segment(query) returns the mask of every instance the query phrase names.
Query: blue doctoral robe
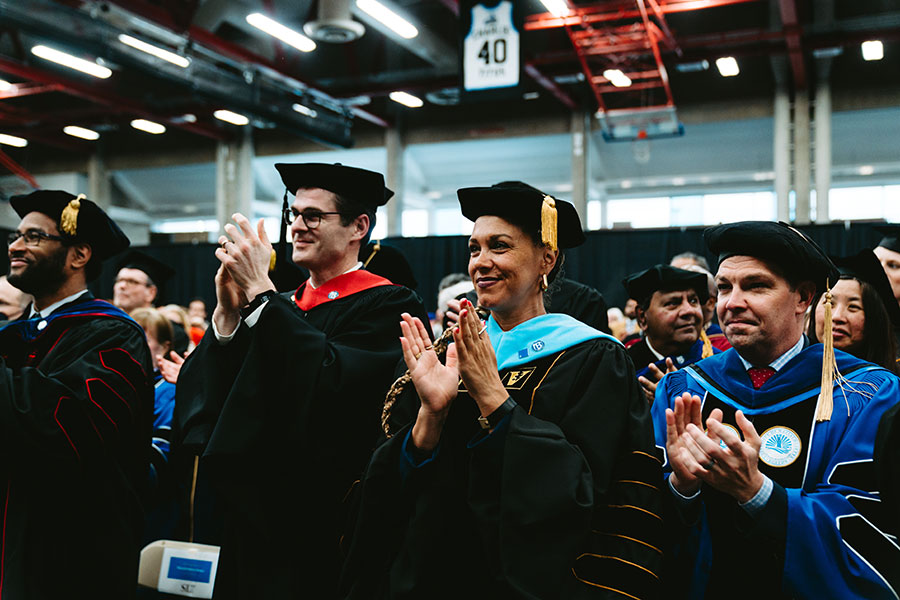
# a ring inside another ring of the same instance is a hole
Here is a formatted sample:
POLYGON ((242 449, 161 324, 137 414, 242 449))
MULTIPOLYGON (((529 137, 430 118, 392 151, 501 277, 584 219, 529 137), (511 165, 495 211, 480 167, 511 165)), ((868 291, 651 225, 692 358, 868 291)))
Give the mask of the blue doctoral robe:
MULTIPOLYGON (((730 497, 704 484, 698 501, 678 511, 683 527, 675 536, 673 570, 686 579, 675 583, 687 598, 717 598, 735 592, 734 585, 751 574, 754 586, 770 597, 896 599, 900 588, 900 555, 895 532, 888 532, 881 506, 873 459, 873 445, 881 415, 900 400, 900 380, 885 369, 835 350, 839 370, 849 382, 833 390, 834 405, 831 420, 816 424, 814 414, 820 387, 822 344, 806 347, 756 391, 735 350, 729 350, 666 376, 658 387, 652 410, 658 446, 664 450, 666 438, 665 412, 684 391, 702 397, 704 421, 715 407, 724 410, 724 423, 737 428, 734 412, 741 409, 762 437, 759 467, 774 483, 773 493, 764 508, 752 518, 730 497)), ((671 470, 667 455, 664 467, 667 477, 671 470)))
MULTIPOLYGON (((671 359, 676 369, 680 369, 701 360, 703 349, 703 341, 699 338, 684 355, 671 355, 652 363, 664 373, 666 370, 666 360, 671 359)), ((636 373, 636 377, 647 376, 649 369, 648 364, 643 365, 635 364, 636 373)), ((713 354, 719 354, 721 350, 713 346, 713 354)), ((642 343, 646 344, 646 339, 642 343)))

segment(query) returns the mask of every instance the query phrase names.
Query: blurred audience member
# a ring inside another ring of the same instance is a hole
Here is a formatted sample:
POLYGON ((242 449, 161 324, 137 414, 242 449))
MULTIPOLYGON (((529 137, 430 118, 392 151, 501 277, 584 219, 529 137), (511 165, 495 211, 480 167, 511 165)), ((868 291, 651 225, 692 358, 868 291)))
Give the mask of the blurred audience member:
MULTIPOLYGON (((900 306, 894 302, 891 287, 877 258, 871 250, 864 250, 853 256, 833 259, 842 277, 831 287, 832 305, 832 335, 834 348, 838 349, 897 373, 898 369, 895 333, 900 326, 900 306)), ((825 294, 819 294, 812 303, 813 310, 807 332, 811 342, 824 342, 825 320, 825 294)))
POLYGON ((457 322, 460 306, 458 302, 468 294, 474 295, 474 286, 468 274, 464 273, 453 273, 443 277, 439 284, 437 306, 434 323, 432 325, 433 333, 437 336, 452 323, 457 322))
POLYGON ((621 341, 626 337, 626 322, 622 310, 617 307, 612 307, 607 310, 607 319, 612 335, 621 341))
POLYGON ((698 265, 688 265, 683 268, 690 271, 704 274, 707 278, 709 297, 702 307, 704 318, 704 328, 701 332, 701 338, 704 338, 704 342, 709 341, 712 346, 724 351, 731 347, 717 321, 716 312, 716 306, 718 294, 718 290, 713 276, 709 271, 698 265))
POLYGON ((707 259, 701 255, 688 251, 675 255, 671 260, 669 264, 674 267, 684 269, 690 266, 698 266, 708 272, 711 271, 707 259))
POLYGON ((150 496, 145 502, 146 515, 144 539, 145 544, 158 539, 169 539, 173 537, 177 514, 175 487, 170 466, 170 446, 172 417, 175 404, 175 385, 165 380, 158 367, 167 361, 174 340, 173 323, 162 311, 152 308, 137 308, 130 313, 131 317, 143 328, 154 363, 154 381, 155 391, 153 419, 152 451, 150 457, 150 496))
POLYGON ((195 298, 189 302, 188 313, 191 325, 203 328, 205 330, 208 325, 208 312, 206 304, 204 300, 200 298, 195 298))
POLYGON ((175 304, 169 304, 159 308, 159 311, 173 324, 174 330, 173 330, 176 342, 172 349, 177 353, 183 356, 190 352, 196 344, 192 342, 189 336, 191 331, 190 321, 188 313, 183 306, 175 304), (185 346, 182 345, 186 342, 185 346))

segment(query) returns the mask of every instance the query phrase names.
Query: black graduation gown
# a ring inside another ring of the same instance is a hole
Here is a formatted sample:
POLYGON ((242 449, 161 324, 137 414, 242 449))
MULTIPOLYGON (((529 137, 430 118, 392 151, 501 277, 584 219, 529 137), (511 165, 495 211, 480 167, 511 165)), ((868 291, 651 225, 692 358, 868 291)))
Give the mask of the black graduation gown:
POLYGON ((628 347, 626 351, 635 366, 636 371, 646 368, 648 364, 656 363, 660 360, 650 349, 647 344, 646 337, 628 347))
POLYGON ((557 283, 557 288, 553 291, 548 309, 550 312, 567 314, 592 327, 607 334, 611 333, 609 326, 607 313, 608 307, 602 294, 594 288, 567 278, 560 278, 557 283))
MULTIPOLYGON (((24 341, 16 331, 26 321, 13 322, 0 332, 0 472, 0 501, 3 505, 0 593, 1 600, 81 598, 119 600, 134 596, 143 519, 139 500, 147 484, 153 402, 151 357, 141 327, 112 306, 95 300, 93 306, 105 306, 116 316, 80 314, 59 317, 57 311, 33 341, 24 341)), ((93 298, 87 293, 61 309, 79 308, 93 298)))
POLYGON ((183 366, 177 387, 173 430, 187 448, 203 453, 200 466, 215 486, 226 520, 215 590, 215 598, 298 598, 314 589, 316 598, 334 597, 340 568, 340 542, 346 510, 343 502, 368 461, 379 435, 382 405, 400 355, 400 313, 407 312, 427 322, 420 298, 402 286, 385 285, 346 295, 303 312, 286 292, 269 299, 252 329, 243 324, 229 344, 219 345, 211 328, 183 366))
MULTIPOLYGON (((462 387, 450 410, 434 460, 413 469, 403 448, 410 425, 404 428, 377 449, 362 481, 360 512, 342 579, 342 596, 349 599, 510 599, 655 598, 661 554, 661 463, 655 452, 648 405, 638 390, 633 368, 620 344, 605 338, 586 341, 532 362, 500 371, 501 380, 519 406, 486 438, 477 424, 478 408, 462 387)), ((393 415, 399 420, 415 415, 419 403, 414 391, 405 390, 393 415)))

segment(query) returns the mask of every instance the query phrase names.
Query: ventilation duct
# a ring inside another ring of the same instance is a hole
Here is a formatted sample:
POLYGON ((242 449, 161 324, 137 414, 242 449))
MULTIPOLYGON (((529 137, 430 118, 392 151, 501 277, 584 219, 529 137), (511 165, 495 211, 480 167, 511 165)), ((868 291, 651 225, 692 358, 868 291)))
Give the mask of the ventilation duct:
POLYGON ((326 43, 348 43, 361 37, 365 32, 364 26, 351 18, 350 0, 319 0, 318 7, 318 16, 316 20, 305 23, 303 27, 304 32, 313 39, 326 43))

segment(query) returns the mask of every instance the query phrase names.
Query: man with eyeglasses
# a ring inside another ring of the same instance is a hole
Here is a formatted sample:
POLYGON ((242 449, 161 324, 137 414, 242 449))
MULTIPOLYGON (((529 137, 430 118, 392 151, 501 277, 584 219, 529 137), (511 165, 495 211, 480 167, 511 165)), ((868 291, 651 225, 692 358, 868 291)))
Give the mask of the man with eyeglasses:
POLYGON ((207 334, 183 366, 177 389, 176 429, 181 431, 184 445, 203 456, 199 467, 217 484, 227 517, 216 587, 216 598, 295 598, 314 590, 317 598, 336 597, 346 516, 353 486, 366 465, 379 435, 382 405, 400 359, 399 324, 402 312, 425 317, 421 299, 412 291, 363 269, 358 257, 374 225, 376 209, 392 196, 381 174, 337 164, 277 164, 277 168, 293 201, 284 217, 291 233, 293 263, 309 271, 309 279, 295 291, 278 294, 269 276, 272 249, 260 220, 255 229, 243 215, 234 215, 235 224, 227 224, 215 256, 222 262, 216 277, 217 302, 207 334))
POLYGON ((119 261, 117 273, 113 289, 113 304, 128 312, 138 308, 152 308, 159 294, 159 287, 172 277, 175 271, 169 266, 149 255, 138 251, 130 251, 119 261))
POLYGON ((114 222, 92 201, 60 191, 38 191, 9 201, 22 220, 8 239, 9 283, 34 296, 23 317, 0 327, 0 492, 4 506, 0 528, 0 598, 90 598, 116 599, 133 597, 144 517, 138 499, 147 481, 153 394, 151 357, 141 327, 119 308, 93 298, 86 285, 98 276, 102 261, 126 248, 130 242, 114 222))

